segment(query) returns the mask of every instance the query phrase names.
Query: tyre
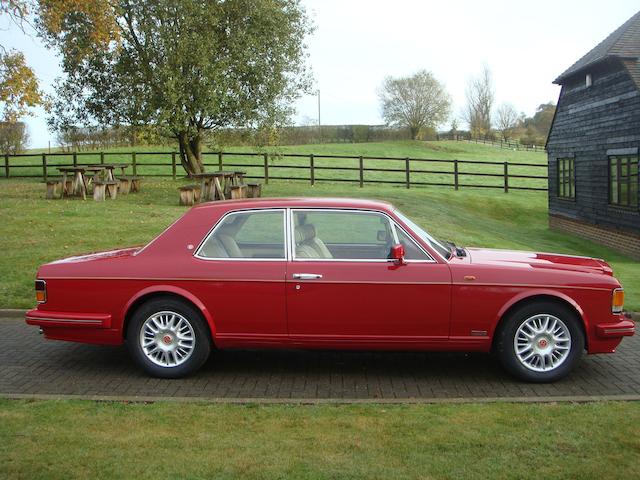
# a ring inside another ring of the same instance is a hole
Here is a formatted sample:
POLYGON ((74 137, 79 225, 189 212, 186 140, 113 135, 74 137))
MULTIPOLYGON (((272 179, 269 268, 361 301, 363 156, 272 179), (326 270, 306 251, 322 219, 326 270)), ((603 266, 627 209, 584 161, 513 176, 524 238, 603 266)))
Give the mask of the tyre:
POLYGON ((139 307, 133 315, 127 328, 127 346, 132 357, 141 368, 151 376, 163 378, 181 378, 198 370, 208 359, 211 349, 211 340, 209 332, 201 313, 189 304, 170 297, 161 297, 150 300, 139 307))
POLYGON ((570 308, 557 303, 541 301, 524 306, 511 313, 497 333, 496 344, 496 352, 504 368, 519 379, 530 382, 541 383, 557 381, 567 375, 582 356, 585 344, 584 335, 580 319, 570 308))

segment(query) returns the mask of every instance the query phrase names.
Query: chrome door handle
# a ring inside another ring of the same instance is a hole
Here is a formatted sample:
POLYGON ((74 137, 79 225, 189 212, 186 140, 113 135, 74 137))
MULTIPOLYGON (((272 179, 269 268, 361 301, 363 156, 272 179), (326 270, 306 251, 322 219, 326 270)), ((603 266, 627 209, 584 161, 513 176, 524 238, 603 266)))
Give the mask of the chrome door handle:
POLYGON ((320 274, 306 273, 294 273, 293 276, 294 279, 305 280, 321 279, 322 275, 320 274))

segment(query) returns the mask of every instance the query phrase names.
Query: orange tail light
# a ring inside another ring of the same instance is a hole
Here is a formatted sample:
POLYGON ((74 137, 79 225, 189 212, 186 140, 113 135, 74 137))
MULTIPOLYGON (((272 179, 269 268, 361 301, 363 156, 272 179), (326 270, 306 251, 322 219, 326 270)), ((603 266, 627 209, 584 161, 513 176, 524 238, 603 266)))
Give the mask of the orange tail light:
POLYGON ((36 299, 38 303, 45 303, 47 298, 46 289, 46 282, 43 280, 36 280, 35 283, 36 299))
POLYGON ((624 290, 620 288, 621 289, 614 289, 612 299, 612 313, 617 314, 622 313, 624 304, 624 290))

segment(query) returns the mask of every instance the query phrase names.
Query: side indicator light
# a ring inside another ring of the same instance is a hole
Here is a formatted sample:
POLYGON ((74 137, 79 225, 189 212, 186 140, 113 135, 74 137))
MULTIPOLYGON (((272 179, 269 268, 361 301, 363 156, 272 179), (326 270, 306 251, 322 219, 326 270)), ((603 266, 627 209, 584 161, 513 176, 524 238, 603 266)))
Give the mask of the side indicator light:
POLYGON ((45 303, 47 298, 46 289, 46 282, 43 280, 36 280, 35 283, 36 299, 38 303, 45 303))
POLYGON ((621 289, 614 289, 612 297, 612 313, 617 314, 622 313, 624 304, 624 290, 620 288, 621 289))

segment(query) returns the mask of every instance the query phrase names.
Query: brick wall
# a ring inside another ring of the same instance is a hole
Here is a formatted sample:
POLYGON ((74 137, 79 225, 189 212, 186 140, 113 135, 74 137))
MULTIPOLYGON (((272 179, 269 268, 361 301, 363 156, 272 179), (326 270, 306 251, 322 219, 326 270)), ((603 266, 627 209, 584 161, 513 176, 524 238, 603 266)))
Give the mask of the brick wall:
POLYGON ((558 215, 549 215, 549 224, 550 228, 579 236, 609 247, 633 258, 640 260, 640 236, 611 228, 592 224, 558 215))

